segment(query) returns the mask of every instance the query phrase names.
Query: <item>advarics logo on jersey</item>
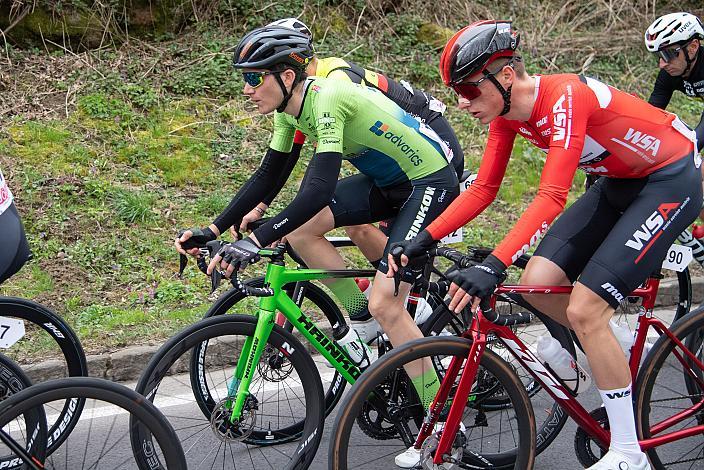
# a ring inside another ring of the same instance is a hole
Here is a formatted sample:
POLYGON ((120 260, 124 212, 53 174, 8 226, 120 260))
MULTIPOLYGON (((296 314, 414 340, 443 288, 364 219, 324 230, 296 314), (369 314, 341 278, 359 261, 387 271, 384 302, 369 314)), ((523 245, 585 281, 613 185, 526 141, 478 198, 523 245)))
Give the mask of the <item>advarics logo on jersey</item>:
POLYGON ((418 166, 423 162, 416 150, 412 149, 408 143, 404 141, 404 136, 395 134, 392 132, 388 131, 389 126, 380 121, 376 121, 374 125, 371 126, 369 130, 379 137, 383 137, 395 145, 400 151, 406 155, 414 166, 418 166))
POLYGON ((376 123, 369 129, 378 136, 382 136, 384 133, 388 131, 389 127, 388 125, 383 123, 380 121, 376 121, 376 123))

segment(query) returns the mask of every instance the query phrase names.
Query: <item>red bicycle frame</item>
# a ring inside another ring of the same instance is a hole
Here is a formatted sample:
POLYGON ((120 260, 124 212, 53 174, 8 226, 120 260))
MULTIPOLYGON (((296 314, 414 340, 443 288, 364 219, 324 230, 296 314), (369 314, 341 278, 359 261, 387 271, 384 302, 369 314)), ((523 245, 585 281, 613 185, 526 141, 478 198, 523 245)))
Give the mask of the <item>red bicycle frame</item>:
MULTIPOLYGON (((610 434, 588 413, 562 381, 554 375, 514 333, 509 327, 497 325, 486 319, 479 308, 471 321, 471 325, 461 336, 473 341, 467 358, 454 357, 447 370, 439 391, 430 409, 429 415, 421 427, 415 445, 418 449, 432 431, 445 405, 460 369, 465 364, 445 425, 445 429, 458 429, 472 386, 475 381, 482 354, 487 344, 487 336, 496 337, 507 347, 522 366, 532 375, 575 422, 605 448, 609 446, 610 434)), ((643 299, 636 329, 636 337, 632 347, 629 366, 634 384, 647 336, 647 329, 652 326, 661 335, 666 335, 678 346, 674 353, 695 381, 704 389, 704 382, 690 370, 694 365, 704 371, 704 364, 676 338, 662 322, 652 316, 659 283, 659 278, 650 277, 643 286, 635 290, 629 297, 639 297, 643 299), (690 360, 691 364, 685 364, 681 351, 690 360)), ((537 294, 568 295, 572 292, 572 286, 542 286, 508 285, 498 287, 491 298, 491 307, 495 306, 497 296, 501 294, 537 294)), ((642 451, 698 434, 704 434, 704 424, 694 427, 668 433, 639 441, 642 451)), ((661 434, 669 428, 701 411, 704 407, 704 399, 693 406, 651 426, 651 435, 661 434)), ((455 438, 455 433, 442 433, 433 460, 435 464, 443 464, 443 456, 448 454, 455 438)))

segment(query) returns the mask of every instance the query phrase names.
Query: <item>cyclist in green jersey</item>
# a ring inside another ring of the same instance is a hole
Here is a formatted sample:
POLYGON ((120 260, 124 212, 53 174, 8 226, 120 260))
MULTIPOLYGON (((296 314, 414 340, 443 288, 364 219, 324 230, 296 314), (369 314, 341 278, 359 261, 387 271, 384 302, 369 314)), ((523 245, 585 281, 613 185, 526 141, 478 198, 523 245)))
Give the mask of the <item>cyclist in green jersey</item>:
MULTIPOLYGON (((366 85, 377 89, 407 112, 434 130, 450 149, 452 164, 460 178, 464 169, 464 156, 463 151, 452 128, 443 115, 446 107, 443 103, 424 91, 415 88, 405 81, 398 82, 383 74, 366 69, 352 62, 336 57, 321 58, 314 54, 306 67, 307 75, 334 79, 366 85)), ((366 298, 351 277, 324 281, 338 299, 346 305, 353 327, 365 342, 375 338, 379 331, 379 324, 370 316, 366 298)), ((371 224, 366 224, 344 227, 347 234, 373 266, 377 267, 382 258, 388 238, 387 231, 393 221, 381 221, 378 228, 371 224)), ((258 220, 265 214, 278 191, 272 191, 254 209, 244 216, 239 227, 240 232, 246 231, 249 224, 258 220)), ((269 27, 285 27, 305 34, 312 39, 312 32, 304 23, 296 18, 285 18, 268 24, 269 27)), ((306 137, 300 131, 296 131, 291 154, 299 155, 306 137)), ((426 303, 426 309, 416 312, 416 322, 421 323, 423 316, 433 311, 426 303)), ((288 163, 293 164, 297 158, 290 158, 288 163)), ((298 232, 295 236, 306 237, 304 233, 298 232)))
MULTIPOLYGON (((229 274, 257 260, 259 249, 293 232, 289 240, 310 267, 326 269, 344 269, 344 262, 337 251, 323 236, 335 227, 364 224, 395 217, 387 246, 396 241, 412 238, 446 208, 459 192, 456 172, 449 162, 450 151, 433 130, 416 120, 377 90, 369 87, 323 78, 308 78, 304 70, 313 54, 309 37, 291 29, 278 27, 264 27, 252 31, 241 40, 235 51, 234 66, 242 70, 245 83, 244 92, 263 115, 274 112, 274 134, 261 166, 241 189, 223 214, 207 229, 216 235, 235 224, 264 198, 291 167, 288 163, 296 129, 318 143, 316 151, 309 164, 298 194, 284 210, 244 239, 225 246, 208 266, 211 273, 218 265, 229 274), (361 172, 337 181, 343 158, 347 160, 361 172), (298 237, 294 234, 297 229, 308 236, 298 237)), ((378 268, 368 307, 395 346, 421 336, 420 331, 404 308, 403 302, 410 289, 410 284, 423 266, 411 266, 404 271, 398 297, 394 295, 394 281, 385 277, 388 266, 385 255, 378 268)), ((407 370, 423 400, 428 406, 439 384, 433 368, 426 364, 433 377, 422 373, 420 364, 414 364, 407 370)))

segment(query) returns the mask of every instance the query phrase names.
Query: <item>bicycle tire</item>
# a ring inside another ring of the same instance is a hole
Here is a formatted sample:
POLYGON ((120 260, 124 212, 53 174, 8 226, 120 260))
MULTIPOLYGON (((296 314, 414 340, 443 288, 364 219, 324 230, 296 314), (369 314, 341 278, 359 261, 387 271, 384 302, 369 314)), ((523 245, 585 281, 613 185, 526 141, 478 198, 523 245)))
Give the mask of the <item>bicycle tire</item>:
MULTIPOLYGON (((306 281, 303 297, 313 304, 325 317, 331 328, 340 322, 346 322, 340 309, 331 297, 320 286, 306 281)), ((336 406, 343 394, 347 383, 339 372, 333 370, 333 376, 323 384, 324 390, 325 416, 329 415, 336 406)), ((239 290, 231 289, 221 295, 202 318, 208 318, 220 315, 231 314, 234 307, 241 301, 248 297, 239 290)), ((190 370, 198 372, 200 370, 195 362, 198 357, 206 353, 200 349, 207 348, 207 343, 196 346, 195 352, 192 356, 192 362, 190 370)), ((264 283, 264 277, 256 277, 243 282, 247 285, 253 287, 262 287, 264 283)), ((275 440, 267 440, 263 445, 274 445, 282 442, 275 440)), ((204 378, 195 376, 194 383, 198 383, 204 378)), ((286 441, 297 438, 287 433, 286 441)), ((288 285, 283 287, 292 291, 292 286, 288 285)), ((199 394, 199 389, 195 388, 194 393, 199 394)))
MULTIPOLYGON (((468 339, 444 336, 440 337, 423 338, 409 342, 385 355, 369 367, 343 399, 335 421, 329 446, 329 468, 336 470, 348 470, 348 462, 350 435, 360 413, 370 394, 392 374, 411 361, 430 356, 457 356, 466 359, 469 354, 471 344, 468 339)), ((487 348, 483 353, 480 362, 482 369, 498 380, 499 384, 511 398, 516 415, 511 420, 515 425, 519 437, 517 447, 511 451, 489 454, 473 449, 462 458, 464 464, 473 468, 479 462, 499 468, 510 468, 521 469, 532 468, 535 457, 535 425, 532 407, 524 387, 508 364, 487 348)), ((405 405, 403 409, 408 409, 411 405, 405 405)), ((353 454, 359 457, 361 452, 353 454)))
MULTIPOLYGON (((88 368, 85 354, 78 337, 72 329, 62 318, 46 307, 27 299, 12 297, 0 297, 0 316, 20 318, 30 322, 46 331, 58 345, 64 357, 66 363, 68 375, 72 377, 83 377, 88 376, 88 368)), ((76 408, 72 410, 73 404, 67 401, 49 429, 49 439, 47 452, 50 454, 63 443, 80 418, 80 412, 83 407, 83 403, 79 401, 76 408), (69 419, 65 420, 68 415, 69 419)))
MULTIPOLYGON (((636 386, 635 409, 639 439, 652 437, 650 426, 651 421, 659 422, 664 419, 660 415, 664 413, 677 413, 673 410, 677 401, 684 401, 684 407, 689 408, 696 404, 700 405, 704 404, 704 388, 701 384, 704 379, 704 370, 695 367, 692 371, 697 377, 697 381, 685 379, 689 377, 688 370, 695 366, 690 359, 681 371, 672 373, 674 367, 670 365, 670 361, 675 363, 676 355, 672 353, 677 345, 667 336, 663 335, 654 344, 640 369, 636 386), (666 394, 674 394, 681 389, 682 396, 678 398, 668 398, 666 394), (662 407, 657 404, 666 401, 673 403, 662 407), (695 389, 691 388, 696 381, 700 384, 695 389)), ((674 336, 684 343, 688 349, 693 348, 699 354, 698 359, 704 361, 703 345, 704 341, 704 308, 700 307, 671 325, 670 330, 674 336)), ((687 468, 694 468, 691 457, 681 461, 670 462, 669 451, 678 452, 683 445, 680 440, 669 444, 647 450, 651 465, 657 469, 678 469, 677 463, 684 463, 687 468), (667 449, 668 457, 664 457, 667 449)), ((704 455, 701 451, 703 434, 693 437, 700 463, 697 468, 704 464, 704 455)), ((699 426, 704 424, 704 413, 701 409, 693 418, 699 426)), ((685 451, 692 444, 684 446, 685 451)), ((677 426, 676 430, 684 429, 677 426)))
POLYGON ((678 296, 675 314, 673 322, 683 317, 689 313, 692 305, 692 295, 691 274, 687 266, 683 271, 677 272, 678 290, 678 296))
MULTIPOLYGON (((72 377, 39 383, 21 391, 0 403, 0 428, 4 429, 13 420, 31 410, 44 407, 46 403, 63 400, 74 401, 79 398, 84 402, 88 399, 93 399, 108 403, 128 412, 131 417, 130 427, 134 426, 147 428, 158 444, 164 462, 161 466, 152 465, 153 469, 186 470, 183 451, 171 426, 153 404, 129 388, 103 379, 83 377, 72 377)), ((44 468, 76 468, 75 465, 84 463, 86 458, 84 453, 82 462, 64 463, 62 459, 49 456, 43 462, 44 468)), ((100 451, 110 452, 114 447, 104 446, 100 451)), ((115 437, 114 428, 110 428, 109 437, 115 437)), ((120 462, 115 468, 126 468, 120 462)), ((132 450, 127 439, 127 450, 132 450)), ((89 437, 84 444, 88 447, 89 437)), ((149 449, 142 449, 138 452, 145 452, 149 449)), ((96 449, 91 446, 91 453, 96 449)))
MULTIPOLYGON (((17 393, 31 386, 32 382, 18 364, 4 354, 0 353, 0 400, 4 400, 17 393)), ((43 409, 32 410, 23 416, 26 432, 25 436, 37 435, 30 449, 31 454, 40 459, 45 459, 47 448, 46 443, 47 439, 46 416, 43 409)), ((15 453, 10 453, 0 457, 0 468, 9 469, 17 469, 23 466, 22 462, 15 453)))
MULTIPOLYGON (((195 354, 195 347, 206 340, 210 342, 217 338, 236 335, 249 338, 254 334, 257 320, 252 315, 220 315, 201 320, 186 328, 166 342, 153 356, 139 380, 136 390, 159 404, 158 392, 166 387, 162 382, 168 375, 176 383, 187 386, 189 393, 178 395, 179 400, 183 400, 182 406, 194 405, 195 416, 189 409, 188 416, 178 415, 176 411, 166 413, 167 417, 174 425, 177 435, 189 438, 199 434, 198 446, 185 444, 187 463, 196 458, 199 463, 203 456, 194 454, 206 446, 201 440, 207 437, 213 437, 232 452, 232 442, 245 444, 254 468, 263 468, 265 463, 255 464, 249 445, 262 454, 267 447, 261 446, 276 438, 280 443, 288 442, 300 437, 300 442, 290 453, 291 459, 280 467, 302 469, 307 467, 313 459, 320 442, 325 415, 322 409, 323 391, 318 372, 310 355, 300 341, 277 325, 272 330, 268 343, 276 354, 283 352, 297 376, 304 395, 301 401, 305 415, 302 432, 294 429, 289 432, 295 437, 273 435, 273 439, 268 439, 269 431, 264 426, 245 437, 228 442, 225 436, 204 434, 200 431, 194 432, 200 426, 197 415, 204 415, 203 406, 209 413, 222 410, 215 407, 214 388, 209 388, 208 398, 202 403, 203 393, 193 394, 193 387, 209 387, 208 383, 191 383, 192 374, 188 371, 188 378, 181 382, 178 376, 180 363, 192 364, 189 358, 179 361, 185 354, 195 354)), ((134 447, 139 448, 145 437, 135 432, 132 437, 134 447)), ((212 414, 205 417, 208 424, 202 427, 207 432, 212 414)), ((201 365, 208 366, 208 357, 201 357, 201 365)), ((256 372, 261 372, 259 366, 267 363, 263 355, 256 372)), ((258 400, 257 405, 264 409, 266 400, 258 400)), ((284 452, 277 449, 272 451, 281 458, 284 452)), ((147 462, 141 461, 140 468, 148 469, 147 462)), ((227 457, 223 449, 223 464, 227 457)), ((225 376, 225 383, 232 374, 225 376)), ((217 403, 223 403, 226 398, 217 403)))

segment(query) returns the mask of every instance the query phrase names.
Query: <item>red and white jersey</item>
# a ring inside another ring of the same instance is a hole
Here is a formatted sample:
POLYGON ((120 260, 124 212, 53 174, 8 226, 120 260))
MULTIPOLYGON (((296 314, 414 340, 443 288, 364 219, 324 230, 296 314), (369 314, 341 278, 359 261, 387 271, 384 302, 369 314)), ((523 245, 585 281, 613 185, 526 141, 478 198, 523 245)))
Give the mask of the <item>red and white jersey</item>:
POLYGON ((695 158, 699 158, 694 149, 694 133, 673 114, 657 108, 634 96, 616 89, 594 79, 572 74, 536 76, 536 101, 529 121, 514 121, 499 117, 490 123, 488 140, 476 181, 449 206, 427 229, 434 239, 439 239, 471 220, 484 210, 495 198, 506 170, 516 135, 520 135, 547 153, 536 197, 510 232, 492 253, 508 266, 537 241, 557 215, 563 210, 577 167, 581 168, 586 172, 616 178, 640 178, 694 152, 695 158))
POLYGON ((13 200, 13 196, 8 187, 6 181, 3 176, 0 170, 0 214, 4 213, 4 212, 11 204, 13 200))

